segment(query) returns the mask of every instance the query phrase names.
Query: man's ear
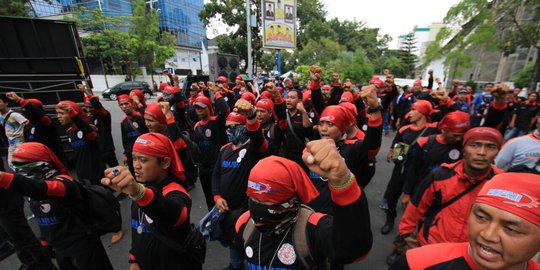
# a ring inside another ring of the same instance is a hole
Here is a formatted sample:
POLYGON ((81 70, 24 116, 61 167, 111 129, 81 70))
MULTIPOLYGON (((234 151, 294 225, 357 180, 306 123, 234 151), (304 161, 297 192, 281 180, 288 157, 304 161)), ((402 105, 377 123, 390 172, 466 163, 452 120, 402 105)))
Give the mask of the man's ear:
POLYGON ((169 157, 165 157, 164 159, 163 157, 163 160, 160 165, 162 168, 163 169, 169 169, 170 165, 171 165, 171 161, 169 157))

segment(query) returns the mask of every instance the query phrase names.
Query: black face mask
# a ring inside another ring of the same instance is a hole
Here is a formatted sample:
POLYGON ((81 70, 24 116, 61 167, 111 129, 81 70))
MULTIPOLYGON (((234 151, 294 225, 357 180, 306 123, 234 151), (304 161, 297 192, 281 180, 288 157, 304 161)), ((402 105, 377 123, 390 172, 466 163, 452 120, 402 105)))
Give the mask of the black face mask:
POLYGON ((257 229, 264 234, 270 235, 273 234, 279 234, 284 231, 294 220, 295 222, 299 207, 298 203, 291 203, 287 202, 275 205, 267 205, 258 203, 250 199, 248 201, 248 208, 249 208, 251 217, 255 223, 257 229))
POLYGON ((49 162, 38 161, 36 162, 13 162, 14 172, 22 175, 26 177, 38 180, 43 180, 48 179, 55 175, 58 171, 55 169, 53 164, 49 162))

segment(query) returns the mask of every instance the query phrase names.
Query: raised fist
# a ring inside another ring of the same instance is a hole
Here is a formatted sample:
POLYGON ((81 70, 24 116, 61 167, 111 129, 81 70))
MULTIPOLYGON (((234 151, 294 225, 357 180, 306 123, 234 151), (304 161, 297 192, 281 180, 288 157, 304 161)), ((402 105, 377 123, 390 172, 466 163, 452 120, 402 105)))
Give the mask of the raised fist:
POLYGON ((315 83, 319 83, 322 76, 322 71, 321 67, 314 65, 313 64, 310 68, 310 74, 311 80, 315 83))
POLYGON ((334 140, 330 139, 322 139, 309 142, 306 146, 306 150, 302 157, 304 162, 311 171, 328 180, 332 185, 337 186, 341 185, 349 180, 350 172, 344 160, 339 153, 336 147, 334 140))
POLYGON ((369 107, 373 108, 378 106, 378 100, 376 91, 376 87, 373 85, 368 85, 361 88, 360 94, 361 98, 363 98, 366 102, 368 106, 369 107))
POLYGON ((19 101, 17 100, 21 99, 16 93, 12 91, 13 92, 10 92, 6 93, 6 97, 11 100, 15 101, 19 101))
POLYGON ((235 106, 234 111, 247 117, 253 114, 254 108, 254 106, 248 101, 243 99, 239 99, 235 104, 235 106))

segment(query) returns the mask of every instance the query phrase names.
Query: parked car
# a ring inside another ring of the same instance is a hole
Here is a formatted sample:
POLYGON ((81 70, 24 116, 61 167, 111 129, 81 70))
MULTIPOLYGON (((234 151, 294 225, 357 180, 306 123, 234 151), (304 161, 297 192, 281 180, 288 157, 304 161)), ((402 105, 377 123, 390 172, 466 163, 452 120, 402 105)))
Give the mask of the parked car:
POLYGON ((125 94, 129 94, 131 90, 135 89, 139 89, 143 91, 144 95, 148 100, 153 94, 152 90, 147 82, 137 81, 129 81, 127 82, 123 82, 116 85, 103 91, 102 96, 104 98, 108 98, 112 100, 117 100, 118 96, 125 94))

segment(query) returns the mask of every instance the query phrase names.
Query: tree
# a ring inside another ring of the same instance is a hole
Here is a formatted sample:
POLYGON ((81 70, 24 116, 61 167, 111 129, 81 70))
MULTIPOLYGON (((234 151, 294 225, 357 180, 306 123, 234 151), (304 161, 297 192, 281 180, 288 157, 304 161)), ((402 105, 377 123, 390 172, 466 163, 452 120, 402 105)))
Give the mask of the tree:
POLYGON ((299 63, 304 64, 311 65, 316 64, 324 66, 332 60, 337 58, 338 54, 344 50, 342 46, 336 42, 326 37, 322 37, 319 41, 314 40, 310 40, 298 54, 299 63))
POLYGON ((409 71, 406 65, 400 58, 396 57, 390 57, 385 60, 383 65, 385 69, 389 69, 394 76, 398 78, 401 78, 406 77, 409 72, 409 71))
POLYGON ((87 56, 100 58, 105 63, 110 64, 116 74, 125 74, 127 79, 131 79, 135 71, 132 67, 132 62, 136 60, 133 50, 133 36, 128 32, 121 30, 129 19, 128 17, 110 17, 106 16, 99 10, 89 10, 82 6, 81 9, 74 14, 73 18, 65 18, 75 20, 82 31, 87 33, 87 35, 81 35, 81 40, 84 46, 84 51, 87 56))
POLYGON ((355 82, 367 82, 371 78, 374 73, 373 66, 369 62, 366 57, 364 50, 362 48, 358 48, 354 54, 353 60, 350 69, 346 72, 345 76, 355 82))
POLYGON ((400 50, 400 55, 399 57, 405 66, 406 77, 414 77, 414 71, 416 67, 417 57, 414 53, 417 51, 416 40, 414 33, 408 33, 405 37, 403 44, 400 50))
POLYGON ((169 58, 175 55, 175 38, 168 32, 160 32, 158 25, 158 16, 156 10, 146 10, 145 4, 145 0, 133 0, 134 11, 134 16, 112 17, 106 16, 99 10, 89 10, 83 7, 76 13, 73 19, 77 21, 80 28, 88 34, 82 35, 81 39, 84 45, 85 53, 91 57, 99 57, 106 63, 114 67, 119 67, 119 71, 115 73, 122 73, 126 75, 126 80, 132 80, 139 70, 138 65, 132 65, 138 62, 141 66, 146 66, 149 71, 152 75, 152 81, 155 67, 162 64, 169 58))
POLYGON ((527 48, 534 47, 536 50, 536 60, 534 64, 534 69, 529 84, 529 89, 535 89, 536 85, 540 80, 540 28, 538 23, 540 20, 540 0, 501 0, 493 8, 494 18, 500 18, 498 22, 504 28, 501 47, 505 55, 515 52, 520 47, 527 48))
MULTIPOLYGON (((218 46, 220 52, 238 55, 247 63, 247 27, 244 0, 212 0, 205 4, 198 16, 206 27, 213 21, 220 21, 231 28, 236 30, 230 33, 223 35, 216 39, 218 46)), ((261 38, 258 34, 258 29, 251 27, 252 35, 252 47, 256 61, 258 62, 262 53, 260 50, 261 38)), ((257 5, 259 1, 250 0, 251 6, 251 14, 256 14, 254 9, 257 5)))
POLYGON ((157 10, 153 9, 146 11, 145 0, 134 0, 135 7, 134 10, 134 15, 132 19, 131 30, 133 34, 132 43, 133 47, 132 49, 135 55, 137 56, 140 63, 147 67, 151 74, 152 80, 154 83, 154 78, 153 76, 156 65, 161 65, 168 59, 177 54, 174 47, 175 39, 173 35, 167 32, 162 32, 160 36, 159 27, 158 14, 157 10))
POLYGON ((471 63, 466 51, 472 48, 490 51, 500 50, 506 55, 513 53, 520 47, 525 48, 535 47, 537 54, 533 76, 529 84, 533 88, 540 79, 540 29, 537 24, 540 19, 540 0, 500 0, 496 1, 486 0, 463 0, 448 10, 444 22, 449 25, 439 32, 435 41, 428 45, 424 65, 447 54, 452 57, 445 60, 445 65, 451 67, 453 76, 460 74, 460 70, 471 63))
MULTIPOLYGON (((535 65, 532 63, 524 67, 518 75, 514 81, 514 86, 520 88, 529 87, 529 83, 530 83, 533 76, 535 65)), ((535 90, 534 86, 533 88, 528 89, 533 91, 535 90)))
POLYGON ((0 0, 0 15, 5 16, 15 16, 28 17, 31 9, 29 8, 31 7, 29 1, 6 0, 0 0))

